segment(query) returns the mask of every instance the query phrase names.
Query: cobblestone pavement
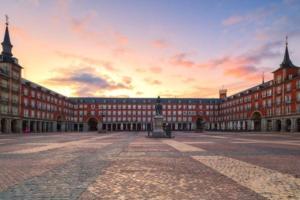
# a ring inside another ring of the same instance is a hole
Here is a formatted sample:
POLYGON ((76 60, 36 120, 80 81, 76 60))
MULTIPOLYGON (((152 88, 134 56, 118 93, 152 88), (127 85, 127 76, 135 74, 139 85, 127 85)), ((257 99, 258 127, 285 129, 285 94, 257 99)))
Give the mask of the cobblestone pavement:
POLYGON ((300 134, 290 134, 216 133, 212 132, 202 133, 194 133, 176 132, 174 139, 157 139, 145 137, 146 133, 121 132, 109 134, 83 133, 66 133, 43 135, 0 135, 0 199, 126 199, 211 199, 215 200, 238 199, 300 199, 300 134))

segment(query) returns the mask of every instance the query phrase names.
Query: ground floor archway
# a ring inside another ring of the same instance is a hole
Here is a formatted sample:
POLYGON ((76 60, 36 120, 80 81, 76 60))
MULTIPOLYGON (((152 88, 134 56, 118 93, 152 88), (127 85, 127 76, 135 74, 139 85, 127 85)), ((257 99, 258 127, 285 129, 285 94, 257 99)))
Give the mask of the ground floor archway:
POLYGON ((262 116, 260 112, 255 112, 252 114, 252 118, 254 125, 254 131, 261 131, 261 120, 262 116))
POLYGON ((63 117, 59 116, 57 118, 56 126, 56 130, 57 132, 61 132, 62 130, 62 118, 63 117))
POLYGON ((279 119, 275 121, 275 131, 281 131, 281 120, 279 119))
POLYGON ((297 125, 297 132, 300 132, 300 119, 299 117, 296 121, 297 125))
POLYGON ((18 125, 18 121, 19 120, 15 119, 11 121, 11 129, 12 133, 18 133, 20 131, 18 125))
POLYGON ((196 121, 196 129, 199 131, 203 131, 204 127, 204 123, 205 125, 203 118, 202 117, 198 117, 196 121))
POLYGON ((291 131, 291 119, 286 119, 285 124, 286 125, 285 128, 286 131, 289 132, 291 131))
POLYGON ((88 121, 88 130, 91 131, 97 131, 98 129, 97 128, 98 122, 96 118, 90 118, 88 121))
POLYGON ((5 133, 6 132, 6 128, 7 124, 6 119, 1 119, 1 133, 5 133))

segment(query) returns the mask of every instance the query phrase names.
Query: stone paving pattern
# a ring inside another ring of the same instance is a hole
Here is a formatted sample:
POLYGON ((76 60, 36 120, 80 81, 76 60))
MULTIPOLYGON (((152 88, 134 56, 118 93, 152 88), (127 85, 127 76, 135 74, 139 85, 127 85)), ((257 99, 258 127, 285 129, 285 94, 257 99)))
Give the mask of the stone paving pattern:
POLYGON ((119 199, 212 199, 216 200, 237 199, 300 199, 300 134, 275 134, 227 133, 194 133, 176 132, 174 139, 161 139, 147 138, 146 133, 122 132, 108 134, 86 133, 72 133, 36 135, 0 135, 0 199, 119 199))

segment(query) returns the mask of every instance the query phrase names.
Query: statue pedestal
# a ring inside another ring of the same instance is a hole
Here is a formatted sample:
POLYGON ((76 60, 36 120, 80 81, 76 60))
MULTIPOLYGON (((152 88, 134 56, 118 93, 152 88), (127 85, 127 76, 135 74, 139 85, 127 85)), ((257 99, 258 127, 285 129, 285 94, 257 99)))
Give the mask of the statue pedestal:
POLYGON ((161 137, 166 137, 165 131, 163 129, 163 116, 159 115, 155 115, 157 116, 154 116, 153 121, 153 128, 152 137, 160 138, 161 137))

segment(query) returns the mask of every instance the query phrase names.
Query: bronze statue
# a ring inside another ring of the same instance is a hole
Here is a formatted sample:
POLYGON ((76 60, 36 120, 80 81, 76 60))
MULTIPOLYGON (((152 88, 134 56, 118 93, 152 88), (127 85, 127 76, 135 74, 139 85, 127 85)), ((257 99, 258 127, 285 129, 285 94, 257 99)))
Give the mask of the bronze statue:
POLYGON ((156 111, 156 115, 162 115, 162 107, 160 97, 159 95, 156 101, 155 109, 156 111))

